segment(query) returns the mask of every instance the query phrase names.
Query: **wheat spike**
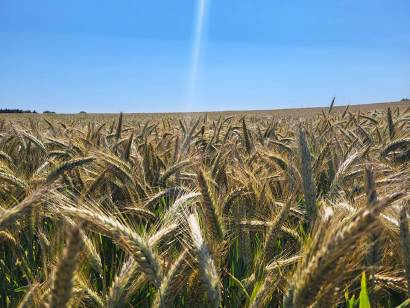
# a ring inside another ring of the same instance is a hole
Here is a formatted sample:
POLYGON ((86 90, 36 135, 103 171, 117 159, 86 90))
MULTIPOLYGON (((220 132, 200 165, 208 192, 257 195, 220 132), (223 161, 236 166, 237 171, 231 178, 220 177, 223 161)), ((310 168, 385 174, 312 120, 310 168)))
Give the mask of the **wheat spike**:
POLYGON ((308 264, 301 277, 296 282, 296 287, 294 288, 293 301, 294 307, 306 307, 312 304, 322 285, 327 282, 333 277, 332 271, 335 271, 334 263, 337 259, 347 253, 350 247, 358 241, 366 232, 375 226, 376 219, 382 210, 396 200, 404 196, 404 193, 396 193, 378 202, 372 209, 366 209, 358 213, 352 221, 334 234, 325 245, 323 245, 308 264))
POLYGON ((207 246, 202 235, 202 232, 199 224, 197 215, 195 213, 188 215, 187 219, 191 238, 194 251, 196 256, 200 274, 200 279, 202 284, 205 289, 207 294, 207 298, 209 302, 212 307, 219 307, 221 300, 221 292, 219 284, 219 277, 216 270, 213 259, 210 254, 207 246))
POLYGON ((131 154, 131 150, 134 136, 134 134, 132 133, 129 138, 123 153, 123 159, 125 160, 129 160, 131 154))
POLYGON ((121 112, 119 116, 119 117, 116 130, 115 136, 117 143, 121 138, 122 129, 123 121, 123 113, 121 112))
POLYGON ((403 259, 403 263, 405 271, 407 282, 408 289, 407 292, 408 297, 410 297, 410 241, 409 222, 407 213, 408 209, 406 205, 403 205, 400 212, 400 239, 403 259))
POLYGON ((285 206, 281 209, 274 221, 272 226, 269 229, 265 239, 263 251, 264 251, 264 255, 262 263, 263 267, 274 258, 273 257, 275 250, 276 240, 281 230, 281 228, 288 216, 291 204, 291 202, 287 202, 285 206))
POLYGON ((166 180, 174 174, 191 165, 191 163, 189 159, 188 159, 175 164, 166 170, 162 175, 159 180, 159 183, 164 186, 166 182, 166 180))
POLYGON ((107 307, 112 308, 118 308, 122 307, 127 304, 128 300, 127 291, 137 271, 137 264, 132 256, 126 260, 123 264, 119 273, 115 277, 109 291, 107 298, 107 307))
POLYGON ((390 140, 393 140, 395 135, 395 125, 394 125, 392 113, 390 107, 388 107, 387 110, 387 121, 389 134, 390 140))
POLYGON ((336 97, 333 97, 333 98, 330 105, 328 112, 330 114, 332 112, 335 102, 336 97))
POLYGON ((81 219, 94 227, 98 231, 112 238, 134 257, 141 269, 152 282, 155 286, 159 287, 162 280, 162 268, 159 260, 152 250, 151 246, 133 230, 116 220, 101 213, 91 211, 91 210, 67 207, 61 210, 64 213, 81 219))
POLYGON ((243 137, 246 150, 249 155, 252 154, 253 150, 253 143, 252 145, 250 134, 246 124, 245 117, 242 118, 242 123, 243 137))
MULTIPOLYGON (((369 231, 370 246, 368 252, 368 262, 371 267, 370 279, 369 284, 370 294, 373 295, 374 293, 374 282, 375 268, 381 260, 381 256, 382 254, 380 244, 381 231, 377 229, 369 231)), ((367 206, 370 208, 374 206, 377 202, 377 195, 375 186, 375 182, 372 167, 368 164, 365 169, 365 187, 367 199, 367 206)))
POLYGON ((51 171, 47 177, 46 182, 49 184, 55 181, 60 175, 64 174, 64 172, 71 170, 75 168, 89 163, 95 160, 97 158, 93 157, 84 157, 86 158, 81 158, 73 159, 69 161, 62 163, 56 167, 51 171))
POLYGON ((24 181, 11 174, 3 172, 0 172, 0 179, 1 179, 11 184, 12 184, 21 189, 24 191, 28 189, 29 188, 28 184, 24 181))
POLYGON ((174 299, 177 294, 182 286, 183 281, 188 277, 187 273, 188 269, 188 264, 187 260, 189 256, 189 250, 186 248, 174 262, 169 270, 167 274, 164 278, 160 288, 156 295, 154 302, 153 307, 159 307, 164 308, 171 307, 174 299))
POLYGON ((316 189, 313 177, 311 161, 311 155, 308 146, 307 142, 306 133, 304 129, 300 128, 299 133, 299 150, 300 154, 303 188, 306 206, 307 215, 311 226, 313 225, 315 220, 317 211, 316 206, 316 189))
POLYGON ((201 192, 202 200, 202 209, 205 216, 206 221, 210 231, 210 234, 216 239, 220 241, 223 239, 224 235, 223 227, 219 215, 215 206, 215 203, 210 193, 206 178, 203 171, 201 169, 197 174, 197 179, 199 187, 201 192))
POLYGON ((49 304, 49 308, 58 308, 67 307, 72 295, 73 289, 73 285, 74 273, 76 269, 77 265, 77 258, 79 253, 82 246, 82 242, 80 233, 80 229, 77 227, 72 229, 67 246, 56 268, 53 279, 50 299, 49 304))
POLYGON ((46 187, 35 192, 28 196, 22 201, 17 205, 5 210, 0 211, 0 230, 11 226, 20 218, 24 215, 43 198, 47 191, 46 187))

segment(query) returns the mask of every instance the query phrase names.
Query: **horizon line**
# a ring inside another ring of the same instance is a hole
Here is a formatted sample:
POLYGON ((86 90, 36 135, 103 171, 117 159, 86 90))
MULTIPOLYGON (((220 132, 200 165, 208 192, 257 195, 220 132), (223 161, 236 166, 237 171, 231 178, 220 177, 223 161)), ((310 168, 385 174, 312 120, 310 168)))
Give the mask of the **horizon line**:
MULTIPOLYGON (((275 111, 298 110, 306 110, 313 109, 311 110, 327 108, 330 106, 330 102, 329 105, 320 106, 302 107, 277 108, 265 109, 237 109, 215 110, 189 111, 168 111, 146 112, 125 112, 121 111, 115 112, 88 112, 83 110, 76 112, 56 112, 51 110, 47 110, 38 112, 34 109, 32 110, 37 112, 35 113, 0 113, 1 114, 12 114, 16 115, 18 114, 23 115, 27 114, 34 115, 72 115, 91 114, 95 114, 106 115, 123 113, 124 114, 147 114, 151 115, 158 114, 178 114, 201 113, 217 113, 230 112, 234 113, 241 112, 264 112, 275 111)), ((346 108, 347 106, 362 107, 372 105, 400 104, 404 104, 408 103, 410 107, 410 99, 404 98, 399 100, 358 103, 351 103, 340 105, 334 105, 333 109, 342 108, 346 108)), ((0 108, 1 109, 20 109, 18 108, 4 107, 6 108, 0 108)))

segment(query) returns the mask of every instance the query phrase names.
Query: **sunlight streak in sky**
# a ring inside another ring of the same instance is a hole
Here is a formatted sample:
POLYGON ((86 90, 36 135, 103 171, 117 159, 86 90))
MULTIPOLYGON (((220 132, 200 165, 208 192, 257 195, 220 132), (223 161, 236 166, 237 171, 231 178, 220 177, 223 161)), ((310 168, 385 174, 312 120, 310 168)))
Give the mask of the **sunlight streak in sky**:
POLYGON ((196 18, 195 16, 194 29, 193 40, 192 47, 189 70, 187 94, 185 106, 186 112, 192 109, 196 96, 195 97, 196 92, 201 54, 203 46, 203 37, 206 19, 207 12, 207 8, 209 0, 198 0, 196 18))

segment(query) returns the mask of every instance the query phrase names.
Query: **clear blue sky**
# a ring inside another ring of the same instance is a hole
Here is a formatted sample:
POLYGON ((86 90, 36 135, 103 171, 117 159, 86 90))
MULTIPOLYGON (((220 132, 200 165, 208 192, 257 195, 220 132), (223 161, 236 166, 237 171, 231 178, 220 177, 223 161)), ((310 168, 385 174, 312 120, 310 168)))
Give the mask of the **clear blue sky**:
POLYGON ((0 0, 0 106, 63 112, 76 112, 83 110, 90 112, 142 112, 204 110, 261 109, 327 105, 335 94, 338 104, 372 102, 399 99, 410 96, 410 1, 406 0, 293 0, 208 0, 206 19, 194 93, 191 104, 187 104, 192 48, 198 0, 123 0, 119 1, 91 0, 0 0))

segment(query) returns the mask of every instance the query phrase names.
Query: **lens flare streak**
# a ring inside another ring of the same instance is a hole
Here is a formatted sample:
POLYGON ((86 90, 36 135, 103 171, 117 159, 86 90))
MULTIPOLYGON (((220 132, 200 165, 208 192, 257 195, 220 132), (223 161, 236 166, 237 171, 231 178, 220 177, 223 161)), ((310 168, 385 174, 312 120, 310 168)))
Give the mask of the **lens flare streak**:
POLYGON ((194 103, 198 78, 199 65, 200 63, 201 53, 203 46, 203 37, 206 19, 208 0, 198 0, 196 18, 195 17, 193 39, 191 55, 189 70, 188 85, 186 103, 186 111, 191 111, 194 103))

